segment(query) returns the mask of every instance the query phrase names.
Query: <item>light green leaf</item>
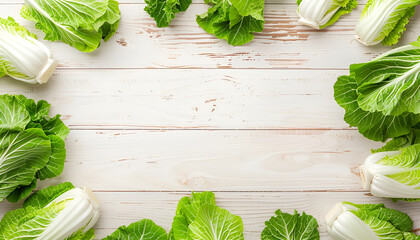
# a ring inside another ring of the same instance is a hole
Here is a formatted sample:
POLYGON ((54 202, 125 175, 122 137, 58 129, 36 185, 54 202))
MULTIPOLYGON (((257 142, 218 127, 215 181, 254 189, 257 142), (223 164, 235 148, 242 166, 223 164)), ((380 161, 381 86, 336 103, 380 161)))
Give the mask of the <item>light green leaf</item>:
POLYGON ((0 95, 0 133, 11 130, 17 131, 21 131, 25 129, 26 125, 30 122, 31 119, 29 114, 24 105, 14 96, 6 95, 0 95))
POLYGON ((102 37, 104 41, 108 41, 116 32, 118 28, 120 20, 120 14, 119 5, 118 1, 114 0, 109 0, 109 2, 108 7, 106 12, 102 17, 97 20, 95 24, 95 28, 99 29, 102 33, 102 37))
POLYGON ((358 128, 359 132, 369 139, 377 141, 384 141, 389 138, 398 137, 410 133, 412 127, 420 121, 420 115, 410 113, 397 116, 386 116, 379 112, 371 112, 363 110, 358 104, 357 99, 358 96, 357 91, 357 83, 352 74, 351 76, 340 76, 334 86, 334 93, 335 99, 339 105, 345 109, 346 111, 344 119, 350 126, 358 128))
POLYGON ((356 8, 358 4, 357 0, 350 0, 340 1, 334 0, 333 2, 337 4, 338 5, 332 6, 335 7, 341 6, 329 20, 328 22, 320 26, 320 29, 324 28, 333 24, 342 16, 347 14, 351 12, 356 8))
POLYGON ((417 79, 420 72, 420 48, 410 45, 390 51, 383 55, 368 63, 354 64, 350 66, 350 71, 354 76, 357 83, 358 99, 358 103, 363 110, 373 112, 377 111, 381 112, 385 115, 392 115, 397 116, 408 112, 417 114, 420 113, 420 106, 418 103, 420 100, 420 95, 418 90, 420 87, 420 81, 417 79))
MULTIPOLYGON (((409 147, 402 149, 400 154, 388 157, 382 158, 384 159, 378 161, 377 164, 385 166, 392 168, 393 169, 389 169, 390 174, 385 175, 403 184, 410 186, 415 186, 420 184, 420 144, 416 144, 409 147)), ((419 193, 420 192, 420 188, 418 188, 419 193)))
POLYGON ((167 240, 168 238, 166 231, 161 227, 157 225, 152 221, 147 219, 143 219, 143 220, 133 223, 128 226, 120 226, 117 230, 107 237, 102 240, 131 240, 135 239, 148 240, 167 240))
POLYGON ((261 235, 261 240, 319 240, 320 236, 317 228, 319 227, 317 222, 315 218, 303 212, 301 216, 296 210, 293 215, 287 213, 283 213, 281 210, 277 210, 276 215, 266 222, 266 226, 261 235))
POLYGON ((214 193, 210 192, 195 193, 193 192, 190 197, 183 197, 179 202, 177 206, 176 214, 173 221, 172 226, 172 231, 175 239, 180 240, 186 240, 188 236, 188 228, 191 223, 195 220, 198 213, 201 207, 205 204, 211 204, 216 205, 214 193))
POLYGON ((182 11, 186 11, 189 7, 192 1, 193 0, 145 0, 146 4, 145 11, 156 21, 157 27, 168 27, 173 19, 174 19, 176 14, 182 11))
POLYGON ((72 236, 66 239, 67 240, 93 240, 95 237, 95 233, 94 229, 90 229, 90 230, 86 232, 85 233, 83 229, 80 230, 72 236))
POLYGON ((37 172, 37 178, 41 180, 43 180, 59 176, 61 174, 63 170, 66 157, 66 153, 65 144, 63 140, 59 137, 55 135, 51 135, 47 137, 49 137, 51 142, 51 153, 50 158, 46 166, 37 172))
POLYGON ((45 166, 49 160, 51 153, 51 145, 50 140, 41 129, 30 129, 20 132, 5 132, 0 135, 0 202, 20 186, 25 186, 29 185, 33 182, 37 172, 45 166))
POLYGON ((45 118, 39 123, 42 124, 42 128, 47 135, 55 135, 59 137, 64 140, 66 139, 70 131, 70 129, 64 124, 60 118, 61 117, 60 115, 56 115, 55 117, 50 119, 46 118, 45 118))
POLYGON ((21 12, 23 17, 36 23, 37 28, 45 32, 45 39, 53 41, 60 40, 81 51, 86 52, 90 52, 99 47, 100 43, 103 38, 107 40, 115 33, 120 17, 120 15, 117 2, 112 0, 63 0, 59 1, 49 0, 26 0, 21 12))
POLYGON ((239 217, 230 213, 230 212, 215 205, 211 204, 205 204, 201 206, 195 220, 190 224, 189 229, 188 236, 187 240, 195 240, 199 239, 204 240, 244 240, 243 231, 243 226, 242 219, 239 217))
POLYGON ((51 186, 36 192, 26 199, 23 205, 24 208, 31 207, 35 208, 36 209, 41 209, 45 207, 51 202, 58 197, 66 192, 75 188, 73 184, 69 182, 65 182, 54 186, 51 186))
POLYGON ((34 189, 35 191, 35 189, 37 185, 37 179, 34 179, 31 184, 30 184, 26 186, 21 186, 17 187, 14 191, 9 194, 6 199, 10 202, 15 203, 16 203, 22 200, 31 194, 34 189))
MULTIPOLYGON (((197 22, 204 30, 210 34, 214 34, 217 38, 227 40, 230 45, 242 45, 251 41, 254 39, 254 32, 263 32, 264 23, 263 14, 264 5, 262 5, 262 9, 259 9, 259 13, 251 12, 250 15, 241 15, 234 5, 230 5, 230 2, 226 0, 220 0, 213 6, 207 12, 197 16, 197 22)), ((255 6, 260 6, 260 4, 256 4, 255 6)))

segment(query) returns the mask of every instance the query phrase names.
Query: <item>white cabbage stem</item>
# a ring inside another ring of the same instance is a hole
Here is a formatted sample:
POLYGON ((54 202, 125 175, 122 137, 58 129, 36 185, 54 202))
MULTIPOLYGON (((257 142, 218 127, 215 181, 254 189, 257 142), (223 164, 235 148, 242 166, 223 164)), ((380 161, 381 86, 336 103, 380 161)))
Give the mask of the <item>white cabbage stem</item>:
POLYGON ((99 216, 99 208, 100 204, 90 189, 85 187, 86 188, 75 188, 64 193, 51 202, 47 207, 52 204, 64 202, 65 206, 63 209, 46 229, 37 239, 40 240, 64 240, 81 229, 85 232, 92 228, 98 220, 99 216))
POLYGON ((334 239, 339 240, 379 240, 379 238, 371 228, 354 214, 350 210, 356 210, 353 206, 341 203, 338 203, 325 217, 328 232, 334 239))
POLYGON ((341 7, 340 5, 330 11, 332 4, 334 0, 302 0, 298 8, 297 14, 300 18, 299 23, 309 26, 316 29, 320 29, 320 27, 326 24, 331 18, 341 7))
POLYGON ((364 165, 360 166, 361 177, 362 179, 363 187, 371 192, 374 196, 388 198, 420 198, 420 185, 407 185, 399 182, 387 176, 389 175, 416 170, 404 168, 397 166, 390 166, 377 163, 386 156, 390 157, 397 154, 402 153, 398 151, 393 151, 389 152, 382 152, 373 154, 366 159, 364 165))
POLYGON ((382 42, 383 38, 379 39, 381 33, 384 27, 392 14, 401 3, 401 0, 385 0, 381 1, 377 1, 372 4, 367 12, 363 15, 361 17, 356 27, 356 34, 355 38, 361 43, 367 46, 375 45, 382 42))
POLYGON ((33 84, 38 83, 46 83, 49 79, 57 66, 57 62, 52 59, 50 51, 41 43, 35 39, 28 36, 24 38, 18 35, 15 35, 10 33, 0 26, 0 59, 6 62, 7 66, 11 68, 9 73, 5 73, 11 77, 18 80, 33 84), (13 72, 18 72, 17 74, 13 72))

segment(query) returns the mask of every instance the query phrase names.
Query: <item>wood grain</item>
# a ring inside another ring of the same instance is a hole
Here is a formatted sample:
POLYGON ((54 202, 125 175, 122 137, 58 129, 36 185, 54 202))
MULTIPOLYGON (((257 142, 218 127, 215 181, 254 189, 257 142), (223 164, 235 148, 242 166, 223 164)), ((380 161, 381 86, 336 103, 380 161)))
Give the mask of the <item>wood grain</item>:
MULTIPOLYGON (((255 240, 260 239, 260 234, 264 226, 264 222, 268 220, 279 207, 282 211, 291 213, 295 209, 301 212, 303 211, 316 217, 319 223, 322 240, 332 240, 327 234, 324 221, 324 217, 333 206, 338 202, 345 201, 349 201, 357 203, 374 203, 385 202, 387 207, 398 209, 408 213, 415 222, 414 229, 419 229, 420 225, 420 205, 415 203, 403 203, 405 202, 393 203, 390 201, 368 196, 366 193, 355 192, 311 193, 294 192, 274 193, 238 192, 233 193, 219 192, 216 195, 217 204, 222 207, 243 218, 245 233, 245 239, 250 239, 255 240)), ((96 192, 95 194, 102 203, 102 214, 100 220, 96 226, 96 235, 98 239, 106 236, 112 232, 121 225, 125 225, 146 218, 152 219, 158 224, 169 231, 177 204, 180 198, 190 193, 159 193, 125 192, 114 193, 104 192, 96 192)), ((17 207, 7 204, 3 204, 4 208, 0 208, 0 215, 7 210, 17 207)))
POLYGON ((75 129, 349 129, 343 119, 344 111, 338 106, 333 97, 333 85, 337 77, 349 71, 313 70, 309 71, 287 70, 266 71, 262 70, 152 70, 111 70, 77 69, 77 70, 58 70, 47 85, 29 85, 9 79, 0 81, 0 93, 23 94, 31 98, 48 100, 52 104, 53 112, 62 114, 66 124, 75 129))
POLYGON ((217 191, 362 191, 361 184, 357 168, 370 153, 370 149, 381 145, 367 140, 355 131, 245 131, 224 130, 216 131, 179 130, 163 131, 139 131, 135 130, 125 131, 77 131, 71 131, 67 144, 68 155, 63 174, 59 177, 44 182, 39 186, 46 186, 69 180, 77 185, 89 184, 95 191, 200 191, 204 190, 217 191))

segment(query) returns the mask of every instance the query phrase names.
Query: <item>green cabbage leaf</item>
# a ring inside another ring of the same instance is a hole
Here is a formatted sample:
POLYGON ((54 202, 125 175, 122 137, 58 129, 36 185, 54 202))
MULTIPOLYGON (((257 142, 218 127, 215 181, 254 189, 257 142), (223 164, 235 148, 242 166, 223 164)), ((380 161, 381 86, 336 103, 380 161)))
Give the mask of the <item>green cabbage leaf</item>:
POLYGON ((228 211, 219 207, 216 205, 215 196, 212 192, 204 192, 200 193, 192 193, 190 197, 185 197, 180 200, 177 207, 176 214, 173 221, 172 228, 170 232, 170 239, 181 240, 193 240, 197 239, 210 240, 243 240, 243 224, 241 218, 232 214, 228 211))
POLYGON ((205 3, 211 5, 207 12, 197 16, 197 23, 207 32, 214 35, 220 39, 225 39, 230 45, 242 45, 254 40, 254 33, 263 31, 265 21, 264 20, 264 0, 247 1, 245 0, 205 0, 205 3))
POLYGON ((146 4, 145 11, 156 21, 157 27, 168 27, 173 19, 174 19, 176 14, 187 10, 192 2, 192 0, 145 0, 146 4))
POLYGON ((59 40, 83 52, 90 52, 98 48, 103 38, 106 42, 115 33, 119 24, 120 18, 119 3, 115 0, 62 0, 58 1, 52 0, 25 0, 25 4, 21 12, 21 16, 36 23, 35 27, 45 32, 45 40, 55 41, 59 40))
POLYGON ((300 214, 295 210, 294 214, 283 213, 281 210, 277 210, 275 214, 277 214, 264 224, 267 226, 264 229, 261 234, 261 240, 301 240, 319 240, 320 238, 319 232, 317 228, 319 227, 316 219, 312 216, 308 215, 304 212, 300 214))
POLYGON ((168 239, 166 231, 161 227, 157 225, 152 221, 148 219, 143 219, 143 220, 133 223, 128 226, 120 226, 117 230, 107 237, 102 240, 129 240, 133 239, 152 240, 166 240, 168 239))
POLYGON ((37 103, 33 100, 20 95, 13 96, 9 95, 0 95, 0 202, 6 198, 13 203, 23 199, 29 195, 36 186, 37 179, 42 180, 60 175, 63 170, 66 153, 64 140, 69 133, 69 130, 60 119, 60 114, 52 118, 48 116, 50 105, 46 101, 42 100, 37 103))

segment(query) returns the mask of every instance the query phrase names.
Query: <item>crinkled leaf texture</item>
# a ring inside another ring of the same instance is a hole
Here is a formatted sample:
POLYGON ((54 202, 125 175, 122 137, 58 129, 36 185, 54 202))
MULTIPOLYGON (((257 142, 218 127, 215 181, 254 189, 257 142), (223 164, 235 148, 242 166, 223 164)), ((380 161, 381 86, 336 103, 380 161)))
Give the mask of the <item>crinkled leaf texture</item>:
POLYGON ((265 21, 263 16, 264 10, 264 1, 262 0, 249 1, 243 0, 205 0, 206 3, 212 5, 207 12, 197 16, 197 22, 204 30, 210 34, 214 34, 217 38, 227 40, 230 45, 242 45, 254 40, 254 33, 263 31, 265 21))
POLYGON ((419 144, 420 142, 420 130, 417 125, 407 134, 399 137, 394 138, 389 141, 382 147, 378 149, 374 149, 373 148, 372 153, 384 152, 389 151, 398 151, 415 144, 419 144))
POLYGON ((357 83, 357 88, 358 96, 357 101, 359 105, 363 110, 373 112, 380 112, 386 115, 398 116, 408 112, 416 114, 420 113, 420 104, 418 104, 420 100, 420 79, 419 75, 420 71, 420 47, 416 46, 417 42, 410 45, 401 47, 390 51, 367 63, 354 64, 350 66, 350 70, 354 77, 357 83))
POLYGON ((7 75, 17 80, 32 84, 39 83, 43 83, 47 82, 53 71, 55 69, 56 63, 51 57, 49 49, 36 39, 36 36, 20 25, 12 18, 8 17, 7 19, 0 18, 0 77, 7 75))
POLYGON ((318 240, 320 239, 318 228, 319 226, 316 220, 313 216, 307 215, 304 211, 301 216, 295 209, 294 214, 283 213, 280 209, 276 211, 276 216, 273 216, 270 220, 265 223, 266 227, 261 234, 261 239, 264 240, 318 240))
POLYGON ((241 218, 230 213, 226 210, 216 206, 215 197, 212 192, 204 192, 200 193, 192 193, 190 197, 185 197, 180 200, 177 207, 176 213, 168 239, 185 240, 194 240, 198 239, 209 240, 243 240, 243 224, 241 218))
POLYGON ((42 180, 60 175, 63 170, 66 153, 64 139, 68 136, 69 130, 60 119, 59 115, 53 118, 48 117, 50 105, 45 101, 39 101, 37 104, 33 99, 28 99, 21 95, 18 96, 0 95, 0 102, 0 202, 6 198, 13 203, 23 199, 29 195, 36 186, 37 178, 42 180))
POLYGON ((133 223, 128 226, 120 226, 117 230, 107 237, 102 240, 130 240, 134 239, 151 240, 167 240, 168 238, 166 231, 161 227, 157 225, 152 221, 148 219, 143 219, 143 220, 133 223))
POLYGON ((187 10, 192 2, 192 0, 145 0, 146 4, 145 11, 156 21, 157 27, 168 27, 173 19, 174 19, 176 14, 187 10))
POLYGON ((107 40, 115 33, 119 25, 120 13, 117 0, 62 0, 58 1, 52 0, 25 0, 25 4, 21 12, 21 16, 36 23, 36 27, 44 32, 46 40, 55 41, 59 40, 83 52, 90 52, 98 48, 102 39, 107 40))
POLYGON ((242 219, 238 216, 231 214, 228 210, 224 209, 212 204, 204 204, 199 210, 194 221, 189 225, 188 235, 187 240, 195 240, 199 239, 206 240, 244 240, 243 231, 243 224, 242 219))
POLYGON ((0 223, 0 239, 11 240, 11 239, 22 240, 48 239, 67 240, 90 240, 94 239, 94 230, 90 228, 96 223, 98 215, 97 203, 93 203, 97 199, 92 199, 90 194, 81 189, 76 188, 70 183, 63 183, 56 186, 52 186, 32 194, 23 204, 23 208, 8 212, 5 214, 0 223))
POLYGON ((358 98, 357 83, 353 74, 349 76, 340 76, 334 86, 334 91, 335 99, 339 105, 345 109, 345 115, 344 119, 350 126, 358 128, 359 132, 367 138, 377 141, 384 141, 390 138, 399 137, 410 133, 413 126, 420 122, 420 114, 407 113, 397 116, 385 115, 380 112, 372 112, 363 110, 359 105, 357 99, 358 98))
POLYGON ((316 29, 320 29, 324 28, 333 24, 343 15, 350 13, 358 4, 357 0, 298 0, 298 9, 297 11, 300 18, 299 22, 306 25, 310 26, 316 29))
POLYGON ((357 39, 365 45, 374 45, 381 42, 385 45, 392 45, 396 44, 403 33, 406 29, 405 27, 414 13, 416 5, 420 4, 420 0, 369 0, 363 11, 358 24, 356 27, 357 39))
POLYGON ((195 219, 198 213, 200 208, 205 204, 211 204, 216 205, 215 197, 214 193, 210 192, 195 193, 193 192, 190 197, 183 197, 178 203, 175 216, 173 220, 172 226, 172 230, 174 238, 178 240, 186 240, 188 237, 188 230, 189 226, 195 219))

